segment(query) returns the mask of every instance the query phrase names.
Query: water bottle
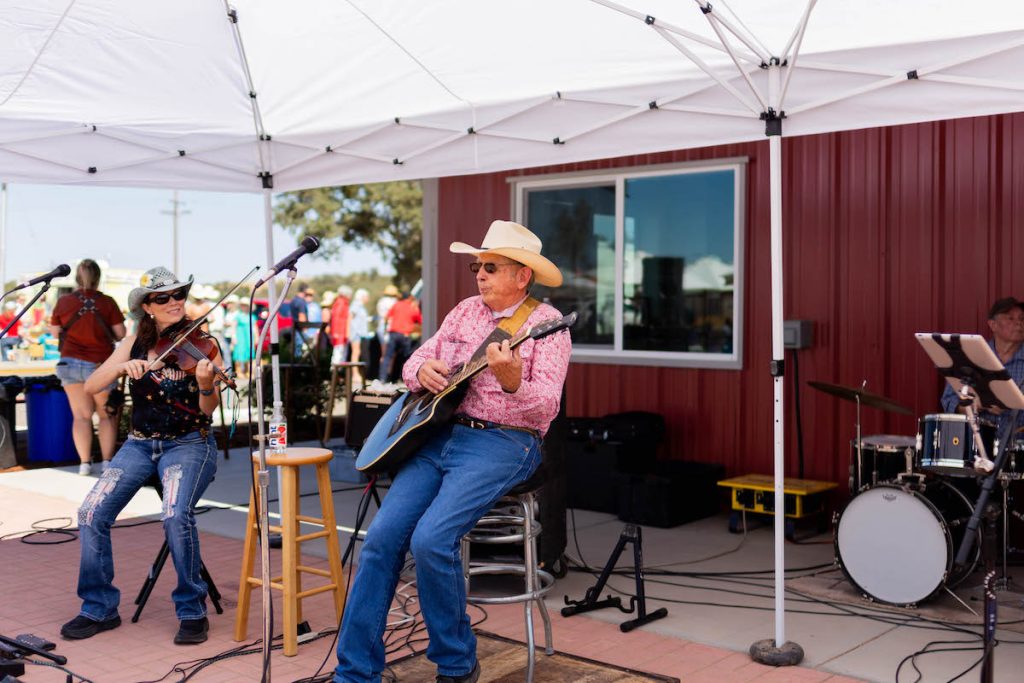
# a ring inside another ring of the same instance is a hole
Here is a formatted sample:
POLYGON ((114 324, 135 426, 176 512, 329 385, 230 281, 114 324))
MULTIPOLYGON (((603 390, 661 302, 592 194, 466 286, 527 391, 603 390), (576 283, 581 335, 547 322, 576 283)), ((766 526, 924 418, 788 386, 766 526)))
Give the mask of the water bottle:
POLYGON ((269 428, 269 446, 271 451, 276 454, 281 454, 285 453, 288 444, 287 433, 287 425, 286 421, 283 417, 279 420, 271 421, 269 428))

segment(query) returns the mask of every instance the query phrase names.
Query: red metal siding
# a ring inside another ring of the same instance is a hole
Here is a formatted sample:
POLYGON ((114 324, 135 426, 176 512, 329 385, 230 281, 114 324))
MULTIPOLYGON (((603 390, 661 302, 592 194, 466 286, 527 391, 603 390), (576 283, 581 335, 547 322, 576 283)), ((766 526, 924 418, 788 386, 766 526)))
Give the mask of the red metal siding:
MULTIPOLYGON (((887 395, 911 407, 917 416, 935 411, 941 383, 912 336, 917 331, 979 331, 985 329, 985 311, 995 297, 1024 292, 1024 113, 786 139, 784 143, 785 318, 814 320, 815 347, 799 353, 800 379, 858 385, 866 379, 870 390, 887 395)), ((744 370, 726 371, 584 364, 571 365, 566 406, 570 415, 594 415, 627 410, 652 410, 664 414, 671 429, 664 457, 722 462, 731 473, 770 472, 772 459, 772 387, 767 368, 770 357, 770 302, 768 144, 759 142, 500 173, 441 179, 439 189, 440 240, 439 311, 476 292, 463 261, 445 250, 453 239, 478 243, 491 219, 511 217, 509 177, 742 156, 748 157, 745 240, 746 252, 744 370)), ((802 385, 801 392, 807 477, 845 482, 849 440, 854 434, 855 407, 802 385)), ((914 434, 917 419, 863 409, 863 433, 914 434)), ((796 457, 792 359, 787 388, 787 473, 795 477, 796 457)))

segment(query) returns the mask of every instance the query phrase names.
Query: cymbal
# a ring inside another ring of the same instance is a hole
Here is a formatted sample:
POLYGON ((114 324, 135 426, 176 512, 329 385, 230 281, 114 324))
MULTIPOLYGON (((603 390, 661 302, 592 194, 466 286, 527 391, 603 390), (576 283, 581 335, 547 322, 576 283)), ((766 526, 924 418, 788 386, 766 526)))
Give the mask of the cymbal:
POLYGON ((861 388, 849 387, 841 385, 814 381, 808 381, 809 386, 842 399, 855 402, 859 401, 861 405, 873 407, 900 414, 913 415, 912 410, 887 397, 873 393, 861 388))

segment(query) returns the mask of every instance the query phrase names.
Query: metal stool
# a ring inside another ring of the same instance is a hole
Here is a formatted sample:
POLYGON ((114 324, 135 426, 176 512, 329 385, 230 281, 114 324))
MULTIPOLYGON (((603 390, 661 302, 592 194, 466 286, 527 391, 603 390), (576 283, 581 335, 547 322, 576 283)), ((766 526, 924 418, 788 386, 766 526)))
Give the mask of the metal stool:
MULTIPOLYGON (((340 623, 345 601, 345 584, 341 565, 328 464, 333 456, 333 451, 317 448, 288 448, 284 454, 267 454, 267 465, 281 467, 281 526, 268 525, 268 530, 282 533, 282 576, 269 578, 271 587, 283 591, 283 614, 284 656, 297 655, 297 626, 302 620, 301 603, 303 599, 319 593, 330 592, 334 601, 336 617, 340 623), (304 465, 315 465, 322 519, 301 515, 299 493, 299 470, 304 465), (301 562, 300 543, 322 537, 326 539, 329 570, 305 566, 301 562), (329 583, 303 590, 301 578, 302 572, 328 578, 329 583), (299 534, 299 522, 322 526, 320 530, 305 534, 299 534)), ((251 492, 244 545, 234 639, 239 642, 246 638, 251 593, 254 586, 262 586, 263 577, 253 576, 255 555, 259 540, 255 505, 251 492)), ((253 454, 254 474, 258 466, 258 454, 253 454)))
POLYGON ((536 517, 536 494, 543 484, 545 473, 543 463, 530 478, 509 490, 461 541, 461 553, 466 586, 467 602, 474 604, 507 604, 523 602, 524 606, 528 655, 526 683, 532 683, 535 663, 535 644, 533 622, 533 603, 537 604, 544 623, 546 655, 554 654, 550 619, 543 597, 553 586, 555 578, 552 574, 538 567, 537 538, 541 532, 541 526, 536 517), (470 590, 471 576, 482 574, 517 575, 524 577, 524 591, 518 594, 494 597, 474 596, 470 590), (492 544, 523 543, 523 565, 470 560, 470 547, 471 543, 492 544))

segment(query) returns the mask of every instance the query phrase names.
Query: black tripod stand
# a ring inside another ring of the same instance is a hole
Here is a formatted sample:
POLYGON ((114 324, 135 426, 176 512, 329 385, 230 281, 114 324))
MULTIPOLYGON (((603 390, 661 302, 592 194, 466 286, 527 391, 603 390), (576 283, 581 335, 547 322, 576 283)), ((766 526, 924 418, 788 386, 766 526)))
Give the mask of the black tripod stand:
MULTIPOLYGON (((161 547, 134 602, 137 607, 131 619, 132 623, 137 623, 164 566, 169 555, 169 545, 165 537, 161 547)), ((208 587, 208 594, 217 614, 223 614, 223 609, 220 603, 221 595, 210 575, 204 563, 200 563, 200 574, 208 587)), ((162 501, 163 497, 163 486, 158 476, 154 475, 147 480, 143 485, 153 487, 162 501)))
POLYGON ((358 508, 352 536, 343 555, 341 563, 343 567, 347 566, 349 558, 355 546, 355 542, 363 540, 359 536, 362 527, 369 510, 369 499, 371 498, 376 504, 379 510, 381 506, 381 500, 377 488, 377 476, 373 476, 367 485, 369 489, 369 496, 365 498, 365 504, 361 504, 358 508))

